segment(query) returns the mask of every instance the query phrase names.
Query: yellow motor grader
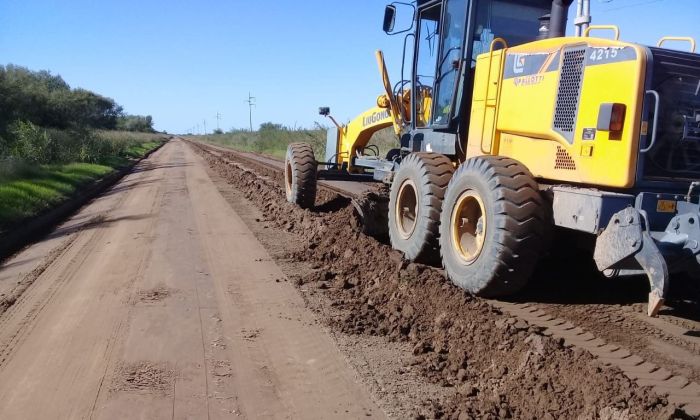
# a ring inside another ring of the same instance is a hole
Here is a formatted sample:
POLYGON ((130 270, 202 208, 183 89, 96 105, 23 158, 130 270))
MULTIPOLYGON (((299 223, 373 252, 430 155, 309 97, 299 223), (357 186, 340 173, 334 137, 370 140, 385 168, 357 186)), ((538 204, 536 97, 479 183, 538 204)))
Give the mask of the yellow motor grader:
MULTIPOLYGON (((595 239, 594 258, 598 268, 609 276, 646 274, 650 282, 649 315, 655 316, 664 301, 671 272, 696 272, 700 258, 700 55, 695 54, 695 41, 689 38, 664 38, 654 47, 621 41, 616 26, 591 26, 579 37, 565 37, 568 10, 573 0, 420 0, 410 5, 415 12, 405 43, 413 46, 411 76, 392 87, 380 52, 377 56, 385 88, 375 107, 346 125, 336 124, 329 132, 325 160, 317 161, 309 144, 290 144, 285 164, 287 199, 305 208, 313 207, 318 178, 372 179, 390 184, 388 231, 392 246, 411 260, 420 260, 439 253, 447 275, 454 283, 475 294, 491 298, 512 294, 524 287, 545 247, 550 230, 555 227, 583 232, 595 239), (382 157, 367 144, 375 131, 393 126, 397 135, 397 148, 382 157), (666 41, 687 41, 689 52, 662 48, 666 41), (591 37, 591 31, 610 30, 612 39, 591 37)), ((398 2, 387 6, 383 27, 388 34, 395 32, 398 2)))

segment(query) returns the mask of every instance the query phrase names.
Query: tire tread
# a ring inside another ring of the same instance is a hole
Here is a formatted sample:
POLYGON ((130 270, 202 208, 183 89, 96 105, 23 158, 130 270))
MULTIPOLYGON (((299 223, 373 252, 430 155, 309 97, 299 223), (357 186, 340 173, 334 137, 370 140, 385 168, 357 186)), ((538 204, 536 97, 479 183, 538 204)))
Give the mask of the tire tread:
MULTIPOLYGON (((489 279, 482 283, 472 282, 475 287, 470 290, 469 279, 459 279, 460 274, 454 272, 450 264, 446 263, 448 248, 451 244, 441 242, 441 253, 446 274, 457 284, 480 296, 495 297, 512 294, 523 288, 531 275, 545 242, 548 223, 545 201, 536 182, 526 167, 514 159, 497 156, 481 156, 470 159, 459 168, 452 179, 454 183, 465 172, 481 177, 489 189, 494 203, 493 211, 488 222, 496 231, 493 236, 493 243, 484 245, 497 248, 488 253, 494 257, 490 264, 490 272, 475 273, 489 279)), ((483 249, 482 256, 487 251, 483 249)))
MULTIPOLYGON (((401 164, 397 177, 401 175, 401 168, 415 171, 418 175, 414 182, 417 188, 425 193, 417 200, 422 209, 413 236, 407 241, 399 237, 397 233, 393 214, 389 218, 390 222, 389 233, 391 243, 394 248, 403 252, 406 258, 411 261, 422 260, 428 260, 438 256, 440 219, 442 204, 447 187, 454 171, 454 164, 447 156, 435 153, 419 152, 408 155, 401 164)), ((390 200, 395 199, 398 192, 398 183, 394 181, 390 200)), ((397 203, 390 202, 390 213, 394 213, 394 207, 397 203)))
POLYGON ((288 147, 286 160, 291 164, 294 173, 293 180, 292 191, 288 193, 288 200, 302 208, 308 209, 314 207, 317 189, 317 165, 312 147, 307 143, 291 143, 288 147))

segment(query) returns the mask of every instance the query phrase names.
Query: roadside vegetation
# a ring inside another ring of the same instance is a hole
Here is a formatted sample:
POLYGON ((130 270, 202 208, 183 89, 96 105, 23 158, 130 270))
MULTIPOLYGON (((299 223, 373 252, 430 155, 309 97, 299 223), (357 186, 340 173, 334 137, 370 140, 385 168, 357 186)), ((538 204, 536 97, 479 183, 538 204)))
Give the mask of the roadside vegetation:
MULTIPOLYGON (((312 145, 317 160, 323 160, 325 155, 327 127, 318 125, 314 128, 292 128, 269 122, 261 125, 258 131, 234 129, 226 133, 221 132, 203 136, 189 136, 190 139, 203 141, 212 144, 230 148, 241 151, 258 153, 283 159, 285 155, 288 144, 296 142, 304 142, 312 145)), ((369 144, 377 145, 381 156, 385 156, 390 149, 396 148, 398 142, 392 128, 376 132, 369 144)))
POLYGON ((164 136, 153 131, 151 116, 128 116, 114 100, 83 89, 72 89, 61 77, 45 71, 34 72, 21 66, 0 66, 0 232, 25 219, 36 215, 62 202, 84 186, 128 164, 131 159, 140 157, 163 142, 164 136))

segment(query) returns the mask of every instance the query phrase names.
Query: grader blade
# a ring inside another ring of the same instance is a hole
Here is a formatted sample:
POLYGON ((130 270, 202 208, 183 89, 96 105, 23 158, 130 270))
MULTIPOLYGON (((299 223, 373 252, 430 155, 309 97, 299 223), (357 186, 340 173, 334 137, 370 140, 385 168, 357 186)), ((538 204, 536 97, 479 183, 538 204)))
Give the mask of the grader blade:
POLYGON ((594 255, 597 266, 601 272, 611 269, 625 268, 635 261, 648 277, 650 284, 650 291, 648 303, 648 315, 652 317, 657 316, 660 309, 663 305, 668 286, 669 272, 665 258, 650 235, 644 228, 642 214, 637 210, 631 207, 618 212, 613 216, 609 225, 597 239, 594 255))

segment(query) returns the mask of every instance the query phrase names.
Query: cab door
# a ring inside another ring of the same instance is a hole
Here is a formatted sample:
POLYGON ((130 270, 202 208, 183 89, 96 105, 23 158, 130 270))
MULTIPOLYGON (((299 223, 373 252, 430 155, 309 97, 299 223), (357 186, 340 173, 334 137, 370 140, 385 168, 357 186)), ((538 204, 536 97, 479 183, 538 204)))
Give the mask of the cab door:
POLYGON ((465 37, 467 26, 467 16, 470 2, 462 0, 446 0, 441 24, 440 39, 440 51, 438 58, 436 73, 432 117, 432 126, 438 128, 447 128, 453 118, 458 92, 463 86, 458 82, 463 70, 465 37))
POLYGON ((412 120, 413 128, 424 128, 430 126, 433 100, 433 95, 436 79, 436 67, 438 63, 440 23, 442 15, 442 2, 436 1, 420 8, 418 12, 418 25, 416 31, 416 48, 412 81, 412 120))
POLYGON ((457 106, 456 99, 460 97, 463 87, 461 81, 465 70, 463 65, 466 55, 464 51, 465 37, 469 19, 467 15, 472 2, 468 0, 445 0, 427 3, 418 10, 412 86, 412 127, 409 148, 413 151, 425 151, 451 155, 456 155, 457 135, 452 123, 457 106))

